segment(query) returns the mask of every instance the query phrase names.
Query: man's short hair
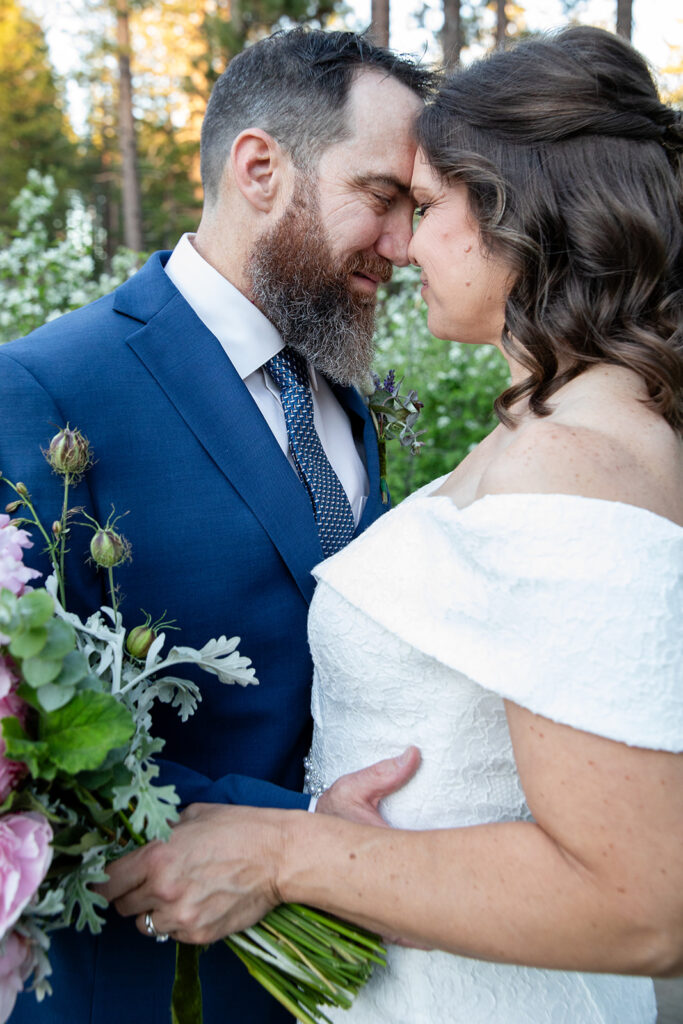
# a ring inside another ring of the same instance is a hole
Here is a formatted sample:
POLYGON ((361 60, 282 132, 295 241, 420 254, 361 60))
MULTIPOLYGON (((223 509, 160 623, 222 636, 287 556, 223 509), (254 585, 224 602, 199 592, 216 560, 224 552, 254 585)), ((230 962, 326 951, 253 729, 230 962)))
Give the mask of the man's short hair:
POLYGON ((363 36, 350 32, 297 29, 279 32, 248 47, 233 59, 215 84, 207 109, 201 132, 201 174, 207 203, 212 204, 217 199, 221 178, 234 140, 241 131, 251 127, 258 127, 269 133, 287 152, 296 166, 306 170, 313 167, 326 147, 344 137, 347 130, 345 110, 351 84, 358 70, 376 70, 397 80, 425 100, 436 84, 434 73, 412 61, 373 44, 363 36))

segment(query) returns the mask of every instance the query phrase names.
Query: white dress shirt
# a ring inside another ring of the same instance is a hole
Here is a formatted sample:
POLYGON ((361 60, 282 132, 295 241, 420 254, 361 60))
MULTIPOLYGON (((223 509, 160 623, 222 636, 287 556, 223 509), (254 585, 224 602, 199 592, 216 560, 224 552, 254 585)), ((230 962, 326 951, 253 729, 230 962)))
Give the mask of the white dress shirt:
MULTIPOLYGON (((175 286, 202 322, 216 337, 252 396, 283 452, 296 472, 289 448, 288 436, 278 388, 264 368, 264 364, 284 347, 283 339, 271 322, 236 288, 200 256, 192 243, 193 235, 186 234, 181 237, 164 269, 175 286)), ((326 381, 308 364, 314 411, 314 424, 326 454, 346 493, 358 526, 369 492, 369 481, 363 460, 355 444, 348 418, 326 381)))

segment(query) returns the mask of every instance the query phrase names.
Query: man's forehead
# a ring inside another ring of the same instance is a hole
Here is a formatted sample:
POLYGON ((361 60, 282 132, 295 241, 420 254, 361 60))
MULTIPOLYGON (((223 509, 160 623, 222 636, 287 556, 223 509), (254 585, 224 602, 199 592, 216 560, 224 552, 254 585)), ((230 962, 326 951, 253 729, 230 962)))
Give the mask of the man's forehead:
POLYGON ((416 119, 425 104, 414 91, 390 74, 370 69, 360 71, 354 78, 346 103, 347 125, 352 137, 357 131, 390 132, 398 130, 412 133, 416 119))

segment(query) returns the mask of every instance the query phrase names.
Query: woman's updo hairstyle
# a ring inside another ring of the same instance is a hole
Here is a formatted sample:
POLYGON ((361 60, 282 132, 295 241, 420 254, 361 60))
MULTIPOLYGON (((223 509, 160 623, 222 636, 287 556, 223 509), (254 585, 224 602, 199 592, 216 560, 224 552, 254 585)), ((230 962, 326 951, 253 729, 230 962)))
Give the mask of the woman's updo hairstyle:
POLYGON ((683 432, 683 127, 681 113, 661 103, 646 63, 631 46, 614 34, 590 27, 575 27, 498 52, 449 78, 417 124, 419 141, 435 170, 447 184, 465 183, 485 248, 509 262, 516 280, 508 299, 503 343, 511 356, 529 370, 529 377, 497 398, 496 410, 503 423, 514 424, 508 407, 525 394, 536 415, 548 415, 547 399, 564 384, 596 362, 622 365, 639 373, 647 385, 649 404, 678 431, 683 432))

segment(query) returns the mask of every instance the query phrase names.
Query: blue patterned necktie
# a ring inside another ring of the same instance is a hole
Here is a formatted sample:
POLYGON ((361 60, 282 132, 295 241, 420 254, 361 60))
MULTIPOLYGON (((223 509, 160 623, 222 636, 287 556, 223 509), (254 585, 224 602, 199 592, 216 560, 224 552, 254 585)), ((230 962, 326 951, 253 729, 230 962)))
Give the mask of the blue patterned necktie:
POLYGON ((309 495, 325 557, 332 555, 352 539, 355 528, 353 513, 345 492, 326 455, 314 425, 313 401, 308 382, 308 374, 305 360, 288 345, 264 365, 280 390, 280 396, 289 438, 289 447, 297 472, 309 495))

